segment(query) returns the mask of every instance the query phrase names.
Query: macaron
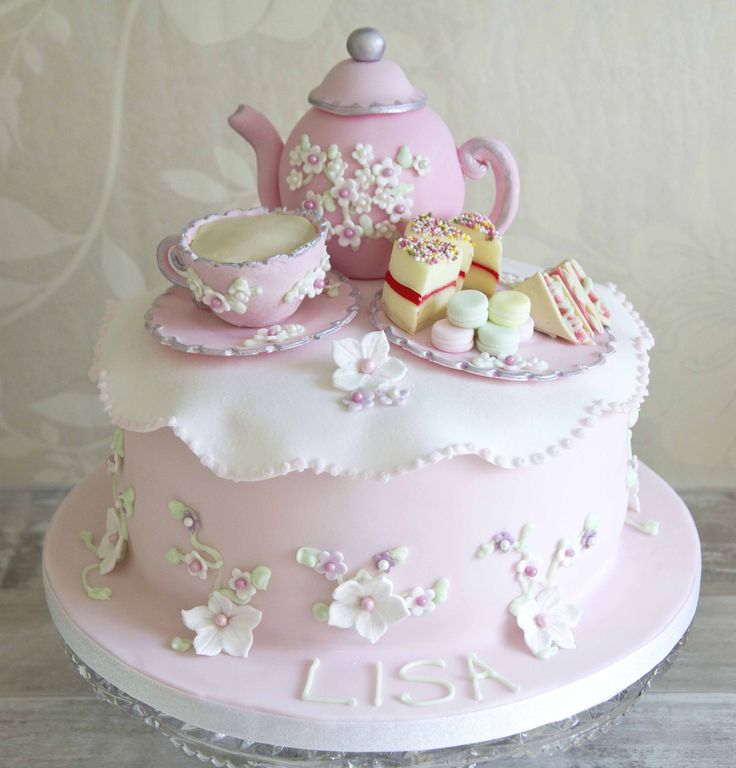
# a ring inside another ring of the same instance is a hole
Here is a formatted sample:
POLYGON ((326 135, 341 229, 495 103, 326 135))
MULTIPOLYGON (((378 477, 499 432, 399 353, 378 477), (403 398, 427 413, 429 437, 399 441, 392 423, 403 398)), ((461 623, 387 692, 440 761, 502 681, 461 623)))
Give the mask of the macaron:
POLYGON ((449 300, 447 307, 447 318, 452 325, 462 328, 477 329, 488 320, 489 302, 485 294, 477 290, 466 290, 455 293, 449 300))
POLYGON ((498 325, 514 327, 518 326, 525 322, 530 315, 531 304, 528 296, 518 291, 509 290, 494 293, 489 302, 488 320, 498 325))
POLYGON ((519 332, 517 328, 508 326, 501 326, 491 322, 488 322, 478 329, 478 337, 476 343, 478 350, 482 352, 486 352, 491 355, 502 358, 516 353, 519 345, 519 332))
POLYGON ((452 325, 447 319, 441 319, 434 323, 431 330, 431 341, 433 346, 438 349, 450 353, 460 353, 472 349, 474 341, 474 328, 465 328, 452 325))
POLYGON ((519 332, 520 338, 520 342, 523 343, 527 341, 532 338, 534 330, 534 319, 530 316, 520 325, 516 327, 519 332))

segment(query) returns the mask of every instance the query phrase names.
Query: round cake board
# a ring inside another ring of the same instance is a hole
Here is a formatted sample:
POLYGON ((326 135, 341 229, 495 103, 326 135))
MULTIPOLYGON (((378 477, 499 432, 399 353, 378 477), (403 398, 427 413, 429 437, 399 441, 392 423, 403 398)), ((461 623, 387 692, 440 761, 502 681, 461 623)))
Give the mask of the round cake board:
POLYGON ((464 640, 461 627, 454 647, 432 647, 430 638, 420 651, 370 645, 321 653, 309 693, 326 701, 304 701, 301 696, 316 656, 304 653, 296 636, 292 646, 269 648, 256 629, 254 645, 247 660, 226 656, 206 657, 172 651, 169 643, 174 636, 188 634, 180 622, 180 609, 192 607, 172 605, 136 572, 133 556, 103 580, 114 591, 110 601, 90 600, 81 585, 80 572, 94 560, 79 539, 80 530, 101 528, 110 493, 110 477, 100 467, 71 492, 53 517, 44 546, 44 582, 51 616, 65 642, 92 670, 139 701, 194 726, 247 740, 302 749, 362 752, 428 750, 498 739, 566 718, 609 699, 655 667, 686 632, 696 609, 700 579, 700 547, 696 529, 687 508, 671 488, 647 467, 640 465, 642 517, 660 521, 660 534, 654 538, 627 527, 622 534, 618 563, 581 605, 584 614, 575 632, 576 650, 565 650, 543 662, 528 651, 513 618, 504 611, 498 621, 508 623, 507 639, 497 646, 464 640), (520 687, 515 691, 489 678, 474 686, 467 660, 472 654, 520 687), (398 676, 402 666, 419 660, 411 682, 398 676))

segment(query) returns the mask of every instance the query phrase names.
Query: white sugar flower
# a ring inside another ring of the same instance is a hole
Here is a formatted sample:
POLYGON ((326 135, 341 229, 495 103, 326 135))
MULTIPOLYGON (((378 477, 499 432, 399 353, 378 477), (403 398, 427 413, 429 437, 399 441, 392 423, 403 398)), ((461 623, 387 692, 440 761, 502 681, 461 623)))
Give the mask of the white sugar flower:
POLYGON ((355 170, 353 176, 360 189, 367 190, 375 183, 375 178, 368 168, 360 168, 355 170))
POLYGON ((295 168, 292 168, 286 179, 287 184, 290 190, 294 191, 300 188, 303 184, 303 173, 295 168))
POLYGON ((298 145, 289 151, 289 160, 290 166, 295 167, 302 165, 302 154, 301 149, 298 145))
POLYGON ((319 216, 323 215, 324 208, 322 194, 309 190, 306 194, 305 198, 301 206, 306 210, 319 216))
POLYGON ((436 606, 434 601, 436 592, 432 589, 425 589, 421 587, 414 587, 405 597, 407 607, 412 616, 417 617, 434 610, 436 606))
POLYGON ((304 174, 320 174, 322 171, 327 158, 326 152, 323 151, 319 145, 314 145, 302 152, 303 170, 304 174))
POLYGON ((353 209, 355 213, 359 215, 367 214, 371 211, 372 203, 371 196, 363 192, 360 192, 353 203, 353 209))
POLYGON ((353 152, 352 156, 360 165, 365 166, 369 165, 374 158, 373 145, 367 144, 357 143, 353 152))
POLYGON ((234 591, 238 599, 243 603, 247 603, 256 592, 256 588, 253 586, 250 572, 241 570, 237 568, 232 568, 231 577, 228 582, 228 586, 234 591))
POLYGON ((424 176, 430 172, 430 164, 429 159, 425 156, 421 155, 417 155, 414 159, 413 166, 414 169, 419 176, 424 176))
POLYGON ((576 627, 583 612, 576 607, 562 602, 559 588, 555 587, 542 590, 536 597, 527 601, 520 606, 517 613, 517 624, 524 633, 525 642, 531 651, 540 658, 548 658, 556 654, 559 648, 574 649, 575 645, 571 628, 576 627))
POLYGON ((107 509, 106 530, 95 552, 101 561, 99 570, 102 575, 110 573, 118 563, 124 559, 127 551, 127 528, 121 524, 120 516, 115 508, 111 507, 107 509))
POLYGON ((220 314, 230 310, 230 305, 226 298, 220 293, 204 285, 204 290, 202 298, 203 303, 211 308, 213 312, 220 314))
POLYGON ((386 212, 389 216, 389 220, 393 223, 398 223, 400 220, 410 218, 414 201, 410 198, 406 198, 402 196, 395 196, 385 208, 386 212))
POLYGON ((187 285, 193 296, 196 301, 201 302, 204 294, 204 285, 198 274, 190 267, 186 270, 187 280, 187 285))
POLYGON ((329 161, 324 172, 325 174, 333 183, 342 178, 347 168, 347 164, 339 154, 335 159, 329 161))
POLYGON ((527 581, 532 582, 542 578, 541 571, 542 565, 540 557, 530 552, 526 557, 519 560, 516 567, 517 577, 520 581, 527 581))
POLYGON ((558 564, 564 567, 570 566, 578 553, 577 545, 571 540, 566 538, 559 542, 557 550, 555 554, 555 559, 558 564))
POLYGON ((376 181, 376 183, 379 187, 392 186, 396 186, 398 183, 401 166, 395 163, 393 159, 389 157, 385 157, 381 162, 373 165, 371 169, 376 181))
POLYGON ((339 179, 329 191, 331 196, 336 199, 337 203, 341 206, 348 206, 357 200, 359 193, 358 187, 354 179, 339 179))
POLYGON ((250 606, 237 606, 227 597, 219 592, 213 592, 210 596, 207 606, 200 606, 181 612, 183 622, 187 628, 195 632, 194 649, 198 655, 215 656, 222 652, 235 657, 247 657, 253 641, 253 629, 261 622, 262 612, 250 606))
POLYGON ((187 566, 189 574, 197 577, 204 581, 207 577, 208 569, 208 564, 195 549, 184 556, 183 561, 187 566))
POLYGON ((332 381, 334 387, 343 391, 352 392, 359 390, 380 390, 402 379, 407 371, 407 366, 401 361, 389 356, 389 343, 383 330, 366 334, 360 341, 350 338, 333 341, 333 359, 338 368, 333 374, 332 381))
POLYGON ((228 289, 228 302, 230 306, 230 310, 243 315, 246 311, 249 300, 252 295, 260 295, 263 289, 259 286, 252 289, 245 278, 238 278, 232 282, 228 289))
POLYGON ((332 229, 334 235, 338 237, 338 244, 343 247, 350 246, 354 251, 359 248, 363 231, 362 227, 354 223, 349 219, 345 219, 342 224, 334 225, 332 229))
POLYGON ((394 202, 394 193, 392 187, 383 187, 376 190, 373 196, 373 201, 377 206, 383 210, 385 210, 394 202))
POLYGON ((393 584, 386 576, 381 575, 360 580, 350 579, 335 589, 332 595, 333 601, 329 607, 328 625, 343 628, 355 628, 359 635, 374 644, 385 634, 389 625, 402 620, 409 616, 409 611, 403 598, 399 595, 393 593, 393 584))
POLYGON ((383 220, 375 223, 374 232, 376 237, 382 237, 393 241, 397 239, 399 235, 399 230, 393 223, 388 220, 383 220))

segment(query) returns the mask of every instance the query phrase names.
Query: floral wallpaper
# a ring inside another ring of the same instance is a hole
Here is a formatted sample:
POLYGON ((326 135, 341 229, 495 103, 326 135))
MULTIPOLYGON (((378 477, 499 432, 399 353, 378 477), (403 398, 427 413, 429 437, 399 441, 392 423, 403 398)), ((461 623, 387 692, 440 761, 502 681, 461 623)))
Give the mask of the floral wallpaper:
MULTIPOLYGON (((376 25, 386 34, 389 57, 398 60, 450 126, 459 144, 474 135, 490 135, 507 142, 519 161, 522 179, 521 210, 505 241, 505 254, 544 265, 574 255, 598 281, 615 281, 626 291, 656 335, 651 392, 634 435, 637 454, 677 486, 732 485, 736 476, 736 331, 731 303, 736 283, 736 238, 733 234, 736 102, 734 98, 736 5, 717 0, 505 1, 292 0, 123 0, 91 3, 80 0, 0 0, 0 396, 0 483, 71 483, 104 458, 110 427, 86 374, 105 303, 164 284, 153 261, 157 241, 203 213, 256 204, 254 154, 226 124, 226 118, 241 101, 268 114, 283 136, 306 108, 306 94, 345 53, 344 39, 355 26, 376 25)), ((490 182, 469 182, 466 207, 488 211, 490 182)))

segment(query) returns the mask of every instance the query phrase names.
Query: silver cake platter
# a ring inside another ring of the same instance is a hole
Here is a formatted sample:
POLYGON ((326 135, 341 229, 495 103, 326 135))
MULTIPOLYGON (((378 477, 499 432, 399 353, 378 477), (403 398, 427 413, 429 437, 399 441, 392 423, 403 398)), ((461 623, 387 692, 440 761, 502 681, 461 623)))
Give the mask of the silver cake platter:
POLYGON ((628 714, 639 699, 671 665, 685 643, 689 628, 665 657, 639 679, 606 701, 573 716, 513 735, 480 743, 423 751, 374 752, 346 752, 307 750, 259 743, 196 727, 161 712, 125 693, 92 669, 64 642, 66 652, 77 671, 91 686, 98 699, 113 705, 158 731, 186 754, 221 768, 323 768, 399 768, 414 766, 425 768, 464 768, 487 762, 515 757, 532 757, 565 750, 584 743, 606 732, 628 714))

